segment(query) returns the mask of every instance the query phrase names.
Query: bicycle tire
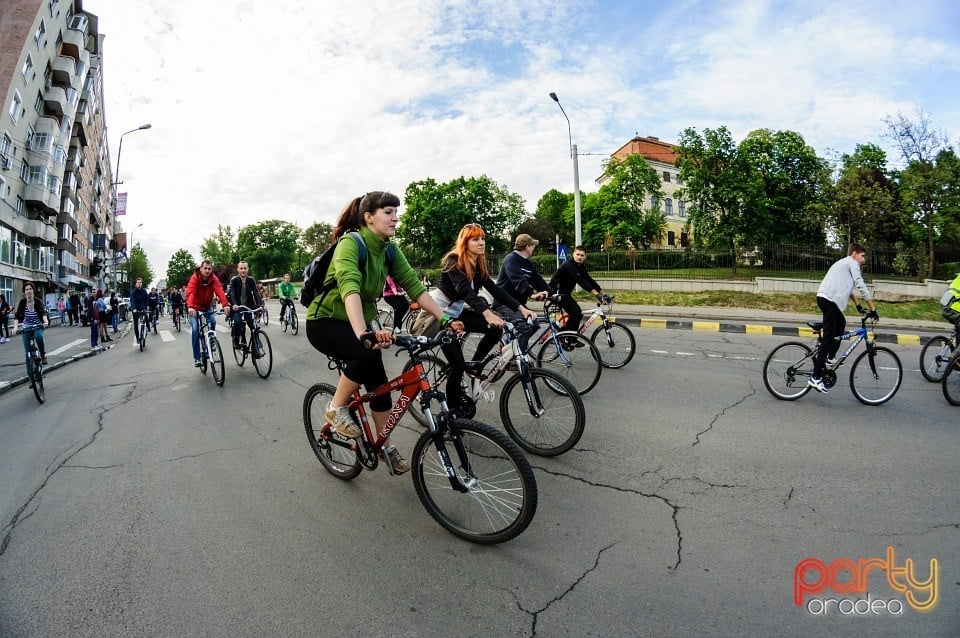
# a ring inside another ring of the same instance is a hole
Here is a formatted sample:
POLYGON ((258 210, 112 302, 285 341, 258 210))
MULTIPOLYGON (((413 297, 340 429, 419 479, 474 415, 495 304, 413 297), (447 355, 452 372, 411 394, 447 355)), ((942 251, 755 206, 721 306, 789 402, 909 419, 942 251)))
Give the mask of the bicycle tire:
POLYGON ((287 332, 288 326, 290 323, 289 316, 283 316, 285 317, 281 317, 279 321, 283 332, 287 332))
POLYGON ((209 356, 207 349, 206 339, 201 336, 200 339, 200 362, 201 360, 200 370, 202 374, 206 375, 207 371, 209 356))
POLYGON ((572 449, 582 436, 585 426, 585 409, 582 399, 569 381, 557 373, 540 368, 530 367, 529 372, 529 394, 539 415, 533 416, 521 374, 516 374, 507 380, 502 389, 499 406, 501 419, 508 434, 523 450, 539 456, 556 456, 572 449))
POLYGON ((597 347, 600 357, 602 366, 606 368, 617 369, 624 367, 632 360, 636 351, 636 342, 631 330, 622 324, 608 321, 607 330, 602 324, 592 333, 590 340, 597 347))
POLYGON ((380 309, 376 318, 383 330, 393 330, 394 324, 393 317, 394 319, 394 314, 392 310, 380 309))
POLYGON ((808 393, 811 388, 806 382, 813 374, 813 364, 812 349, 806 344, 798 342, 785 342, 770 352, 763 365, 763 381, 768 391, 777 399, 789 401, 796 400, 808 393))
POLYGON ((928 382, 938 382, 942 379, 948 363, 953 354, 952 343, 949 338, 942 336, 936 336, 927 341, 921 350, 920 357, 920 369, 923 376, 928 382))
POLYGON ((210 359, 211 371, 215 381, 218 386, 223 386, 225 379, 225 366, 223 358, 222 349, 218 339, 211 339, 211 357, 210 359))
POLYGON ((267 306, 263 306, 262 311, 259 316, 262 320, 262 324, 265 326, 269 324, 269 313, 266 307, 267 306))
POLYGON ((293 335, 298 335, 298 318, 296 314, 291 307, 290 313, 291 331, 293 335))
POLYGON ((600 354, 597 348, 589 339, 573 331, 561 331, 547 339, 536 352, 535 360, 538 367, 550 370, 567 379, 581 396, 586 394, 596 386, 600 378, 603 368, 600 354), (574 347, 567 346, 565 342, 576 342, 574 347))
POLYGON ((272 354, 272 347, 268 336, 259 330, 251 334, 251 351, 252 363, 257 373, 261 378, 265 379, 271 374, 273 361, 272 354))
POLYGON ((849 379, 851 390, 856 398, 865 405, 877 406, 887 402, 896 394, 902 382, 903 374, 902 364, 896 354, 891 350, 883 346, 873 346, 873 365, 870 364, 869 350, 860 354, 852 365, 849 379))
MULTIPOLYGON (((424 353, 419 356, 431 386, 438 387, 443 381, 445 371, 448 364, 446 360, 436 355, 424 353)), ((413 400, 408 406, 408 413, 421 425, 425 427, 429 427, 429 423, 421 408, 420 404, 418 400, 413 400)), ((413 360, 408 360, 403 367, 403 372, 410 370, 414 365, 413 360)))
POLYGON ((410 309, 407 314, 404 320, 404 330, 408 335, 413 333, 412 331, 413 325, 422 310, 420 309, 410 309))
POLYGON ((243 367, 246 359, 247 354, 243 345, 238 348, 231 335, 231 345, 235 361, 239 367, 243 367))
POLYGON ((452 419, 440 445, 446 448, 455 470, 468 492, 454 491, 442 463, 433 432, 424 432, 415 445, 413 453, 413 481, 419 499, 432 518, 448 531, 458 537, 477 544, 496 544, 512 539, 524 531, 532 521, 537 508, 538 492, 534 473, 522 452, 504 435, 489 425, 470 420, 452 419))
POLYGON ((140 352, 144 351, 146 339, 145 335, 146 333, 146 329, 144 325, 142 319, 138 327, 138 336, 137 334, 138 341, 140 352))
POLYGON ((352 442, 336 433, 329 425, 324 415, 328 404, 335 394, 335 387, 329 384, 322 383, 311 386, 306 392, 303 402, 303 420, 308 441, 315 455, 327 471, 336 478, 346 481, 351 480, 363 471, 355 452, 348 447, 352 442), (323 437, 324 430, 332 438, 344 444, 340 446, 323 437))
POLYGON ((32 389, 36 399, 42 404, 45 400, 45 392, 43 387, 42 364, 35 363, 35 356, 32 351, 30 355, 26 360, 27 372, 27 377, 30 381, 32 385, 32 389))

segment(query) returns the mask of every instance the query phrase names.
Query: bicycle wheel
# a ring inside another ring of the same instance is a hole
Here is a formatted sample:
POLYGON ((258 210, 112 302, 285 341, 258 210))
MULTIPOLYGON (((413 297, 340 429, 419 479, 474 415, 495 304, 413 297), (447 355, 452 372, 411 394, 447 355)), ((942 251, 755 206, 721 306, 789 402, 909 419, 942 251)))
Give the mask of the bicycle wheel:
POLYGON ((529 378, 525 388, 521 374, 516 374, 507 380, 501 392, 499 408, 502 422, 511 438, 524 450, 540 456, 555 456, 570 450, 581 438, 585 425, 585 409, 582 399, 569 381, 558 374, 548 370, 530 367, 529 378))
POLYGON ((244 365, 247 353, 243 345, 238 348, 231 335, 231 340, 230 340, 234 357, 237 364, 240 368, 244 365))
POLYGON ((430 514, 441 526, 460 538, 479 544, 493 544, 510 540, 524 531, 532 520, 536 510, 538 495, 536 482, 532 469, 520 450, 504 435, 488 425, 470 420, 453 419, 449 423, 449 430, 442 435, 442 443, 460 480, 467 488, 466 493, 454 490, 440 460, 441 454, 431 432, 424 432, 415 445, 412 460, 414 485, 421 502, 430 514))
POLYGON ((630 329, 621 324, 609 321, 606 330, 602 324, 591 335, 591 341, 598 349, 603 367, 616 369, 623 367, 632 360, 636 350, 635 338, 630 329))
POLYGON ((853 363, 850 374, 850 381, 851 391, 858 400, 867 405, 880 405, 890 400, 897 392, 901 384, 903 375, 901 362, 893 351, 883 346, 874 346, 872 358, 869 350, 861 353, 853 363))
POLYGON ((181 332, 181 324, 182 322, 179 313, 175 315, 174 321, 175 327, 178 333, 181 332))
POLYGON ((45 393, 43 385, 42 365, 35 360, 32 352, 27 359, 27 378, 31 381, 34 394, 39 403, 44 403, 45 399, 45 393))
POLYGON ((261 331, 256 331, 251 336, 251 342, 250 346, 251 350, 252 363, 257 373, 261 378, 266 379, 271 373, 273 361, 272 356, 272 347, 269 339, 267 335, 261 331))
MULTIPOLYGON (((423 364, 428 379, 433 387, 439 387, 445 377, 442 374, 445 370, 447 363, 444 359, 438 356, 430 354, 421 354, 420 358, 423 364)), ((418 400, 414 400, 408 404, 408 413, 421 425, 425 427, 429 427, 429 423, 421 408, 420 404, 418 400)), ((408 360, 403 369, 404 373, 414 366, 414 362, 408 360)))
POLYGON ((580 395, 585 394, 595 387, 600 377, 602 370, 601 356, 597 347, 589 339, 572 331, 564 331, 556 334, 556 339, 551 337, 539 348, 536 354, 537 366, 557 373, 568 380, 580 395))
POLYGON ((298 318, 296 313, 291 308, 290 313, 290 319, 291 331, 293 335, 298 335, 298 318))
POLYGON ((146 339, 146 328, 142 320, 139 325, 138 334, 138 338, 139 348, 141 352, 144 350, 146 339))
POLYGON ((920 369, 923 376, 927 381, 933 382, 937 382, 941 380, 946 369, 947 364, 952 356, 952 344, 949 338, 938 336, 930 339, 923 347, 920 354, 920 369))
POLYGON ((786 342, 774 349, 765 360, 763 367, 763 380, 766 387, 773 396, 782 400, 795 400, 805 395, 811 388, 806 383, 813 373, 813 352, 810 347, 805 344, 797 342, 786 342))
POLYGON ((200 358, 201 364, 200 369, 201 373, 205 375, 207 371, 209 356, 207 349, 206 339, 202 336, 200 338, 200 358))
POLYGON ((212 339, 210 344, 211 348, 211 355, 210 359, 211 369, 214 379, 218 386, 223 386, 225 379, 225 369, 221 346, 217 339, 212 339))
POLYGON ((285 315, 280 318, 280 324, 283 332, 286 332, 290 323, 289 319, 289 315, 285 315))
POLYGON ((408 312, 404 320, 404 324, 403 328, 407 335, 412 334, 412 328, 415 321, 421 311, 420 309, 415 309, 417 310, 411 308, 408 312))
POLYGON ((265 326, 269 324, 269 313, 266 307, 264 306, 260 315, 261 320, 263 325, 265 326))
POLYGON ((394 314, 392 309, 383 309, 378 312, 376 319, 384 330, 393 330, 394 326, 394 320, 393 322, 394 314))
POLYGON ((303 418, 307 438, 312 450, 326 470, 334 476, 342 480, 350 480, 361 474, 362 468, 354 451, 350 448, 356 443, 339 435, 328 423, 324 415, 327 407, 335 392, 334 386, 320 383, 309 388, 303 400, 303 418))

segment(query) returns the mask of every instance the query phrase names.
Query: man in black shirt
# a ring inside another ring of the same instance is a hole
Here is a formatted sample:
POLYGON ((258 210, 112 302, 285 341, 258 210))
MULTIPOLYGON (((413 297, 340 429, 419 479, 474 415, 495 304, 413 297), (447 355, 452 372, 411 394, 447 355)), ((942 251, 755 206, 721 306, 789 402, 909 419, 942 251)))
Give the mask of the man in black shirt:
MULTIPOLYGON (((530 258, 539 242, 528 234, 523 233, 518 235, 515 241, 514 250, 505 257, 502 263, 496 284, 511 297, 524 305, 527 299, 544 300, 550 292, 550 287, 537 271, 530 258)), ((493 310, 507 321, 511 322, 517 327, 521 344, 525 347, 527 338, 532 330, 523 325, 524 316, 498 301, 493 304, 493 310)))
POLYGON ((578 303, 572 298, 572 292, 577 285, 594 295, 602 302, 604 298, 603 290, 600 286, 588 273, 585 264, 587 255, 584 247, 579 245, 574 248, 572 258, 562 263, 551 279, 549 286, 563 296, 559 306, 569 315, 563 330, 579 330, 583 315, 582 311, 578 303))

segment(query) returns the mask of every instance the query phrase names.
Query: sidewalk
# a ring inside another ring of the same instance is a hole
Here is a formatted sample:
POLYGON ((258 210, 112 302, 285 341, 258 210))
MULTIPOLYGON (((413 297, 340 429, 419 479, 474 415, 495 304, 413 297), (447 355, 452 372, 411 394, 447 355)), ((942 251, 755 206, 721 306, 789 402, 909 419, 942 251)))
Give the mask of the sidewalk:
MULTIPOLYGON (((706 307, 669 307, 614 304, 614 315, 625 325, 643 328, 670 329, 808 337, 812 335, 805 325, 806 321, 819 321, 821 316, 746 309, 706 307)), ((120 322, 118 335, 109 332, 114 341, 101 344, 97 350, 90 350, 90 327, 60 327, 58 320, 45 331, 44 339, 49 363, 45 370, 49 372, 73 362, 104 354, 113 347, 121 343, 132 325, 131 321, 120 322)), ((950 334, 950 326, 946 321, 938 322, 886 319, 882 318, 875 331, 877 341, 911 345, 919 345, 935 334, 950 334)), ((18 334, 7 343, 0 344, 0 394, 26 382, 22 343, 18 334)), ((271 317, 278 316, 279 304, 270 299, 271 317)), ((585 302, 582 306, 586 312, 596 306, 585 302)), ((854 317, 848 315, 848 327, 855 323, 854 317)))

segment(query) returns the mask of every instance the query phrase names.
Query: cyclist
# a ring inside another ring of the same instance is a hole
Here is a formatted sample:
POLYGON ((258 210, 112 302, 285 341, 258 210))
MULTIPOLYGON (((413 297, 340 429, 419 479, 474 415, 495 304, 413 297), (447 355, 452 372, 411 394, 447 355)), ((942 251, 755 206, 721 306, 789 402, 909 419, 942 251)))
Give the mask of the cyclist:
POLYGON ((134 327, 134 335, 139 335, 138 326, 139 328, 139 321, 143 320, 147 321, 147 330, 149 330, 149 320, 147 316, 149 294, 143 287, 143 282, 142 278, 138 277, 135 282, 135 288, 131 291, 130 298, 130 307, 133 313, 134 327))
POLYGON ((817 294, 817 303, 823 314, 823 325, 821 337, 821 345, 814 360, 813 376, 808 379, 808 385, 821 393, 828 393, 821 376, 825 365, 833 365, 841 344, 836 338, 845 331, 846 321, 843 313, 849 299, 855 303, 859 312, 863 311, 853 291, 856 287, 871 310, 866 317, 880 320, 869 291, 862 277, 861 267, 865 261, 866 249, 858 243, 851 243, 848 248, 848 256, 837 261, 831 266, 820 285, 817 294))
POLYGON ((174 318, 178 316, 182 319, 182 310, 184 302, 183 296, 179 291, 177 287, 172 287, 169 298, 171 309, 171 314, 174 318))
POLYGON ((406 299, 404 290, 395 283, 389 274, 388 274, 382 295, 385 302, 389 304, 394 310, 394 316, 393 323, 395 332, 400 332, 403 320, 410 308, 410 304, 406 299))
POLYGON ((583 317, 583 312, 578 303, 572 297, 573 290, 578 285, 595 296, 602 303, 610 299, 604 293, 601 287, 589 274, 585 265, 587 254, 585 249, 581 244, 574 248, 571 259, 565 261, 557 270, 550 281, 550 287, 561 295, 560 306, 567 314, 567 321, 560 329, 578 331, 583 317))
POLYGON ((293 300, 296 296, 296 289, 290 280, 291 276, 288 272, 283 275, 283 280, 278 287, 278 295, 280 299, 281 306, 279 318, 281 323, 283 322, 287 305, 293 307, 293 300))
MULTIPOLYGON (((227 297, 230 301, 230 306, 233 312, 238 313, 241 305, 252 309, 261 308, 263 301, 256 280, 248 275, 249 267, 248 262, 240 260, 237 265, 237 275, 231 278, 227 290, 227 297)), ((253 331, 254 325, 254 317, 249 314, 239 314, 234 318, 232 330, 234 348, 239 349, 244 347, 245 322, 253 331)))
MULTIPOLYGON (((307 336, 312 346, 319 351, 345 363, 333 398, 324 416, 341 436, 356 438, 363 434, 347 407, 352 395, 362 384, 370 391, 387 381, 381 350, 391 344, 391 332, 383 330, 375 332, 376 346, 368 349, 361 344, 360 336, 369 332, 367 325, 377 314, 376 302, 383 289, 387 273, 387 247, 396 231, 399 198, 390 192, 374 191, 350 201, 339 216, 334 233, 336 245, 326 279, 337 284, 326 294, 318 295, 309 306, 307 313, 307 336), (367 255, 362 271, 359 262, 360 252, 359 243, 344 235, 350 231, 358 231, 363 239, 367 255)), ((393 277, 431 314, 445 324, 450 320, 426 291, 399 247, 395 246, 394 260, 390 270, 393 277)), ((372 400, 370 405, 375 427, 379 432, 386 423, 392 406, 391 396, 385 395, 372 400)), ((387 444, 384 450, 396 474, 409 471, 409 464, 394 446, 387 444)))
MULTIPOLYGON (((47 364, 47 358, 45 353, 44 334, 44 328, 50 326, 46 310, 42 301, 35 296, 35 284, 31 281, 25 281, 22 288, 24 297, 19 303, 15 312, 15 318, 18 325, 15 329, 23 333, 22 338, 26 356, 25 361, 28 374, 30 373, 29 355, 29 341, 26 331, 34 328, 34 338, 43 364, 47 364)), ((33 381, 29 387, 33 387, 33 381)))
POLYGON ((458 318, 463 323, 465 331, 485 334, 478 345, 471 364, 465 363, 460 344, 455 342, 443 345, 442 350, 453 369, 447 380, 446 391, 449 403, 455 409, 462 399, 461 392, 461 381, 464 368, 482 362, 502 336, 504 320, 490 308, 488 303, 479 293, 481 287, 488 291, 496 300, 522 317, 536 318, 536 314, 525 307, 496 284, 489 275, 485 253, 485 234, 480 224, 470 223, 462 228, 453 249, 445 255, 441 263, 441 275, 437 288, 433 293, 441 304, 448 308, 447 313, 458 318))
MULTIPOLYGON (((185 299, 191 325, 191 340, 195 367, 200 367, 200 341, 198 312, 208 312, 214 310, 214 297, 215 295, 225 309, 229 307, 229 302, 224 292, 219 279, 213 275, 213 266, 209 259, 204 259, 191 276, 185 290, 185 299)), ((210 326, 215 329, 216 324, 215 315, 209 315, 210 326)))
MULTIPOLYGON (((529 298, 542 301, 551 292, 547 283, 538 272, 530 259, 539 241, 528 234, 522 233, 517 236, 514 245, 514 250, 504 258, 496 284, 513 299, 524 301, 529 298)), ((506 320, 518 325, 518 335, 522 348, 526 350, 526 343, 532 331, 531 327, 521 324, 522 318, 521 314, 512 310, 499 301, 495 301, 492 308, 506 320)))
POLYGON ((158 309, 160 301, 160 297, 157 291, 156 287, 152 287, 148 295, 149 320, 148 329, 149 331, 151 324, 155 334, 156 334, 158 318, 158 309))

